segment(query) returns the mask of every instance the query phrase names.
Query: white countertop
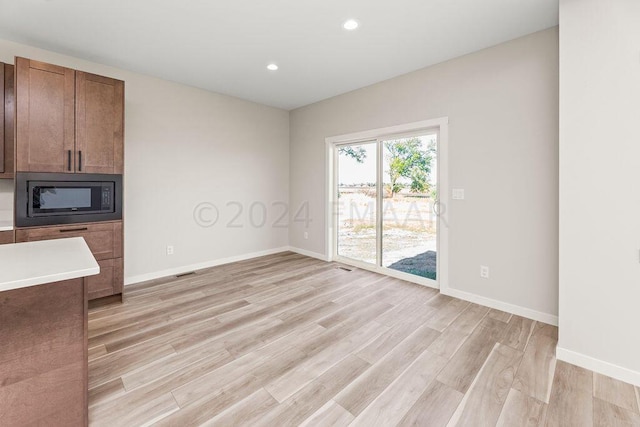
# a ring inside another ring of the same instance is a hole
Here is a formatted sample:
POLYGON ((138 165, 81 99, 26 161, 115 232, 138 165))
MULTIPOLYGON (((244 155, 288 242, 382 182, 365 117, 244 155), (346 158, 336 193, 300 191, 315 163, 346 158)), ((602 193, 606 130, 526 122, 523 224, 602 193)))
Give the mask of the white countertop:
POLYGON ((11 244, 0 245, 0 292, 54 282, 99 274, 100 268, 83 238, 70 238, 11 244))

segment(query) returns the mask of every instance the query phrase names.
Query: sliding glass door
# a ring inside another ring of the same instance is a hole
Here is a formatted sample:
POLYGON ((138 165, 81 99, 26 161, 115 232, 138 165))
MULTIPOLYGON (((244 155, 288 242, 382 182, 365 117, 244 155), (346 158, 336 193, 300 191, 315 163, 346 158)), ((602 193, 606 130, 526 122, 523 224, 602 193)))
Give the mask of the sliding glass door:
POLYGON ((335 222, 336 227, 336 255, 344 262, 362 263, 397 276, 410 275, 426 280, 437 280, 438 274, 437 254, 438 250, 438 130, 433 130, 406 135, 391 136, 370 141, 335 145, 335 176, 337 203, 335 222))
POLYGON ((337 239, 337 255, 372 264, 377 264, 377 244, 378 240, 377 225, 378 210, 377 199, 377 141, 352 144, 340 146, 337 151, 337 192, 338 200, 337 223, 338 234, 337 239))
POLYGON ((382 266, 395 270, 435 280, 437 275, 437 222, 435 214, 437 195, 437 134, 429 134, 381 141, 383 156, 382 179, 383 187, 382 243, 382 266))

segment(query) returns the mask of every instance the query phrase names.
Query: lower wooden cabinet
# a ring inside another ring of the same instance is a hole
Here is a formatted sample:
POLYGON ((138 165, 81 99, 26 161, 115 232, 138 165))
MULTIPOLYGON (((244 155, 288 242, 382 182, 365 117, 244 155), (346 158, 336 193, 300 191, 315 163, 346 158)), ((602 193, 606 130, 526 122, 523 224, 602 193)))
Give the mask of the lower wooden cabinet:
POLYGON ((85 279, 87 282, 89 295, 89 299, 99 298, 119 294, 121 294, 123 290, 123 260, 122 258, 97 261, 100 267, 100 274, 95 276, 90 276, 85 279))
POLYGON ((15 233, 16 242, 22 242, 77 237, 83 237, 98 262, 101 271, 99 275, 91 276, 86 278, 88 288, 89 300, 123 293, 123 243, 122 220, 113 222, 85 223, 60 226, 54 226, 18 229, 15 233))
POLYGON ((62 226, 52 226, 33 228, 18 229, 16 232, 16 240, 20 242, 46 240, 75 237, 83 237, 97 261, 116 258, 122 258, 122 221, 116 222, 88 223, 66 225, 62 226))
POLYGON ((14 232, 12 231, 0 231, 0 244, 5 244, 14 243, 14 232))

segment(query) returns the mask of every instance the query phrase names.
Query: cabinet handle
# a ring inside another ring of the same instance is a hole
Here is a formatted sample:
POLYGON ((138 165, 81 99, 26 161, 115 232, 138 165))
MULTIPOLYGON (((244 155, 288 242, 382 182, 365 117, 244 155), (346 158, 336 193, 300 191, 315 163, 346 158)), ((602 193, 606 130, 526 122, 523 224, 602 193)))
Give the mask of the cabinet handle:
POLYGON ((79 166, 78 170, 81 171, 82 171, 82 151, 79 151, 79 166))
POLYGON ((72 150, 68 150, 68 171, 71 171, 72 152, 72 150))
POLYGON ((83 228, 67 229, 62 229, 58 231, 62 233, 72 232, 87 231, 88 229, 88 227, 81 227, 83 228))

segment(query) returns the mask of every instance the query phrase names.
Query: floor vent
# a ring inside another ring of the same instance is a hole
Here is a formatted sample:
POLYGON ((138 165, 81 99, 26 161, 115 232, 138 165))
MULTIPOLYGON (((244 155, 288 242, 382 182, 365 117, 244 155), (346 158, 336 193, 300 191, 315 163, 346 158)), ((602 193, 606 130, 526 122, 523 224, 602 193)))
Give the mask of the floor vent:
POLYGON ((337 267, 340 269, 345 271, 350 272, 353 270, 345 267, 337 267))
POLYGON ((188 272, 186 273, 181 274, 174 276, 177 278, 181 278, 187 276, 194 275, 197 273, 193 272, 188 272))

